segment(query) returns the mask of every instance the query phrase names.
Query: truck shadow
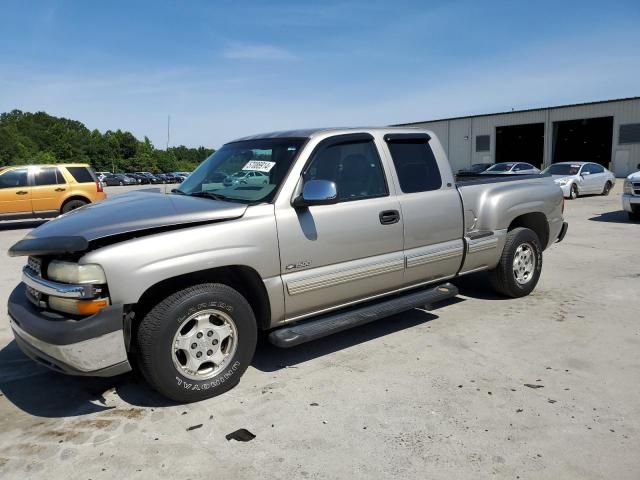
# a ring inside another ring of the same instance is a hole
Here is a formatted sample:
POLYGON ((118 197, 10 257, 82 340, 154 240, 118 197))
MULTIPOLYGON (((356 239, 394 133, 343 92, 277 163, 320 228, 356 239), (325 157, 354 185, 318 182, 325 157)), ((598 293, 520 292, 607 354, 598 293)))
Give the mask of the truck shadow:
POLYGON ((508 300, 510 299, 497 293, 491 287, 487 272, 480 272, 467 275, 451 280, 451 281, 459 290, 459 294, 463 296, 475 299, 490 300, 508 300))
POLYGON ((67 376, 50 370, 37 364, 21 352, 14 340, 0 350, 0 390, 4 396, 18 408, 34 416, 54 418, 71 417, 96 413, 114 408, 108 405, 104 395, 111 391, 115 391, 119 397, 131 405, 143 407, 160 407, 174 405, 149 387, 137 374, 131 373, 109 378, 67 376))
POLYGON ((7 221, 0 221, 0 231, 27 229, 31 230, 47 222, 49 220, 29 220, 7 221))
MULTIPOLYGON (((276 347, 269 343, 265 335, 261 337, 252 363, 253 367, 263 372, 273 372, 285 368, 290 368, 302 363, 382 337, 435 320, 438 316, 421 309, 415 309, 395 315, 331 335, 327 337, 287 349, 276 347)), ((439 307, 461 301, 462 299, 455 298, 438 305, 439 307)))
POLYGON ((590 221, 602 222, 611 223, 634 223, 633 221, 629 220, 627 212, 620 210, 615 211, 606 212, 593 217, 589 218, 590 221))

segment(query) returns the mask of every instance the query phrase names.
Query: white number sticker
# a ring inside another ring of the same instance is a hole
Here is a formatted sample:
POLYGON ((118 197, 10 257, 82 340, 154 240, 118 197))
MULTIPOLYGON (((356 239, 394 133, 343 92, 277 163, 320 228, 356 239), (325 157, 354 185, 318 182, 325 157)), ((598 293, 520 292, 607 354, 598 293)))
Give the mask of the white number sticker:
POLYGON ((268 161, 262 161, 252 160, 247 163, 242 169, 244 171, 258 171, 262 172, 267 173, 271 170, 276 163, 268 161))

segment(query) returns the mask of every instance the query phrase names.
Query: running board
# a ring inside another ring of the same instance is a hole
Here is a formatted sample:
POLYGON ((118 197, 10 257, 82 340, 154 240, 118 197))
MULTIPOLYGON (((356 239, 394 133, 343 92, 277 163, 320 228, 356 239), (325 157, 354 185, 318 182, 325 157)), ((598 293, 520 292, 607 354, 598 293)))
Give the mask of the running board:
POLYGON ((428 305, 452 298, 458 294, 458 288, 450 283, 446 283, 426 290, 415 291, 404 295, 354 308, 346 311, 327 314, 308 321, 274 330, 269 335, 269 341, 276 346, 283 348, 288 348, 331 335, 338 332, 415 308, 428 305))

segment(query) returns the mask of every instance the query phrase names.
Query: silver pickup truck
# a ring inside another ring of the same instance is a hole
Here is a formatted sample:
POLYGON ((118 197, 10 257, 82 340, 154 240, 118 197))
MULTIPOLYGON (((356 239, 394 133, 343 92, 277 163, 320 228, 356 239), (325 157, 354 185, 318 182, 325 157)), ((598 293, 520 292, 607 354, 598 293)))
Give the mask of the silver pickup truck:
POLYGON ((8 311, 17 344, 33 359, 57 371, 79 375, 110 376, 125 372, 137 365, 151 385, 166 396, 179 401, 194 401, 220 394, 236 384, 252 360, 259 331, 269 331, 268 339, 277 346, 290 347, 409 309, 445 300, 458 293, 448 279, 487 269, 495 290, 511 298, 527 295, 536 287, 541 271, 543 250, 566 235, 562 192, 549 176, 469 177, 456 184, 442 146, 431 131, 402 128, 359 128, 286 131, 243 138, 227 144, 205 161, 171 194, 133 192, 78 209, 40 226, 9 250, 11 256, 29 256, 21 282, 9 298, 8 311))

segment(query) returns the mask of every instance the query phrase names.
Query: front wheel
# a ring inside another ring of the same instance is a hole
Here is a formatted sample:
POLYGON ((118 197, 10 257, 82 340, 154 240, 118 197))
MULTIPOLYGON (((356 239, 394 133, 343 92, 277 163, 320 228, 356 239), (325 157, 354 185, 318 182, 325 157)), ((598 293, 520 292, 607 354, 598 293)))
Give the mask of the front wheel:
POLYGON ((575 183, 571 185, 569 198, 572 200, 576 199, 578 196, 578 188, 576 184, 575 183))
POLYGON ((610 192, 612 187, 612 183, 609 181, 608 180, 605 184, 602 194, 604 196, 608 196, 610 192))
POLYGON ((149 383, 163 395, 180 402, 193 402, 220 395, 236 385, 252 360, 257 340, 257 325, 251 306, 241 294, 226 285, 207 283, 189 287, 174 293, 160 302, 148 312, 139 325, 136 336, 139 353, 138 361, 143 374, 149 383))
POLYGON ((504 248, 498 264, 495 269, 488 272, 494 290, 503 295, 514 298, 525 296, 532 292, 537 284, 541 273, 542 265, 542 249, 538 236, 529 228, 518 227, 508 232, 504 248))

